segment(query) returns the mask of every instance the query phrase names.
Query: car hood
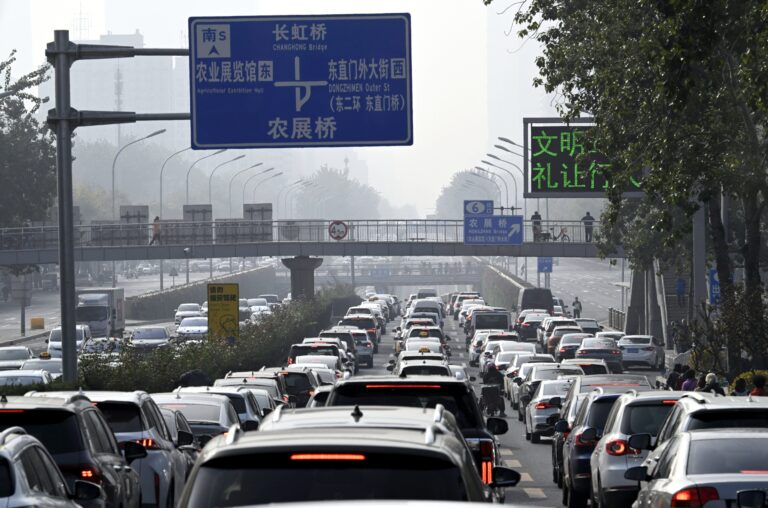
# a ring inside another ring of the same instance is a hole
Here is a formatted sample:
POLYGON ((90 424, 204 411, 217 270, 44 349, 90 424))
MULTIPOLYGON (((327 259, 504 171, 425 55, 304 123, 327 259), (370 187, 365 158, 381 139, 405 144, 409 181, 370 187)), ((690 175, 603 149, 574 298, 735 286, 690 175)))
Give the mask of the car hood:
POLYGON ((201 316, 201 312, 197 311, 180 311, 175 313, 175 317, 196 317, 201 316))
POLYGON ((19 369, 25 360, 8 360, 4 361, 0 361, 0 370, 6 370, 19 369))

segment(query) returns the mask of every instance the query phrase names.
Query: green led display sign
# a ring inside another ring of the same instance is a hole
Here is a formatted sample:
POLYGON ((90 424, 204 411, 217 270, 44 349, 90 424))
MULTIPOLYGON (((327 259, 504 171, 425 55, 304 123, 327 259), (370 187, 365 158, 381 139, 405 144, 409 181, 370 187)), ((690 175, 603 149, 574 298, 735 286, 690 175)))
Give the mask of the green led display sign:
MULTIPOLYGON (((526 197, 576 197, 603 196, 610 185, 609 179, 611 164, 603 154, 596 150, 589 140, 591 125, 579 124, 564 125, 560 119, 525 119, 525 151, 530 155, 525 161, 526 197)), ((632 177, 626 194, 640 193, 640 180, 632 177)))

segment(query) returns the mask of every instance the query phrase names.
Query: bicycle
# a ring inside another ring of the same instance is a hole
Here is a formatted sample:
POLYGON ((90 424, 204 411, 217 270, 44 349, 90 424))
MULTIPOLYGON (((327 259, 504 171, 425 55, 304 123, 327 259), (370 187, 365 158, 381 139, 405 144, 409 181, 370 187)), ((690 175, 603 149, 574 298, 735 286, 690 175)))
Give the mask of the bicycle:
POLYGON ((571 241, 570 237, 567 233, 567 227, 560 227, 559 235, 555 235, 554 232, 555 228, 553 227, 548 229, 551 231, 550 236, 552 241, 556 241, 569 242, 571 241))

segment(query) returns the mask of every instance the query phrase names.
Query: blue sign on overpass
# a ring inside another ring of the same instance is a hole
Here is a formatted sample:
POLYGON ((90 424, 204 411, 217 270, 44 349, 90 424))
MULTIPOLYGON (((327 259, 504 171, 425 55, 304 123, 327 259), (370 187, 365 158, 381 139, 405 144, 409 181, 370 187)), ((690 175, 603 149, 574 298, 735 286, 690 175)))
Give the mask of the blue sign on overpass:
POLYGON ((523 216, 501 216, 473 217, 465 214, 464 223, 464 244, 473 245, 521 245, 523 242, 523 216))
POLYGON ((410 14, 299 16, 221 17, 195 17, 189 19, 192 147, 196 149, 333 146, 411 145, 413 141, 410 14))

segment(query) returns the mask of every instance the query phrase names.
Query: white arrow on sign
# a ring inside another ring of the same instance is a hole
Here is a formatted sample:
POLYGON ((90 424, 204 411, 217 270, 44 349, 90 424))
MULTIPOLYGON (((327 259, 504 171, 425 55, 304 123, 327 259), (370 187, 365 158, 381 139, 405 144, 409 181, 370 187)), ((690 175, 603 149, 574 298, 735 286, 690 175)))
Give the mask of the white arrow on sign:
POLYGON ((510 238, 514 235, 520 233, 520 224, 518 223, 513 223, 508 234, 509 239, 510 238))

